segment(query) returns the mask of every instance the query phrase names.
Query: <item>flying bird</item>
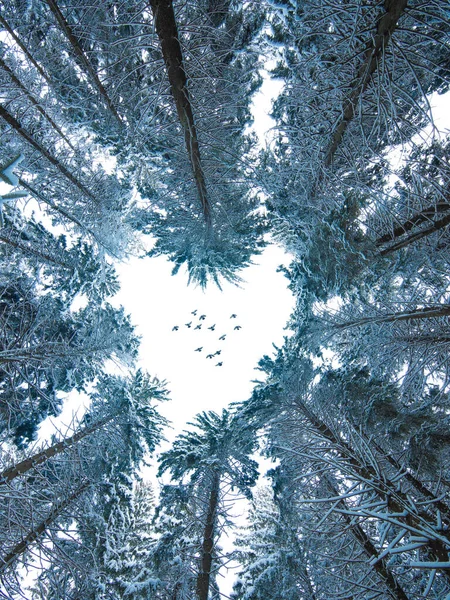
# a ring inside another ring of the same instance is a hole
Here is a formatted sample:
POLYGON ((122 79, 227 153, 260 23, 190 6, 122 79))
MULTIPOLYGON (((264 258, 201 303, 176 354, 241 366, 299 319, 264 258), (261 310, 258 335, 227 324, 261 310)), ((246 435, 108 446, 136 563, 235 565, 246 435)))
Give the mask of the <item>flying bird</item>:
POLYGON ((191 328, 192 321, 190 322, 185 324, 186 327, 191 328))
POLYGON ((206 315, 200 315, 199 318, 199 320, 203 321, 204 319, 205 321, 206 315))
POLYGON ((225 340, 226 336, 226 334, 222 335, 219 339, 219 341, 221 341, 225 340))
POLYGON ((234 314, 234 313, 229 317, 232 319, 237 318, 237 314, 234 314))
POLYGON ((212 359, 214 356, 214 354, 209 354, 205 357, 208 359, 212 359))
POLYGON ((179 330, 179 326, 177 325, 175 325, 172 329, 172 331, 177 331, 179 330))
POLYGON ((215 352, 214 355, 220 355, 221 354, 221 350, 219 350, 215 352))
POLYGON ((197 313, 197 309, 196 309, 190 313, 193 315, 196 316, 197 313))
POLYGON ((239 325, 238 325, 234 327, 234 330, 240 330, 242 327, 239 325))
POLYGON ((195 349, 195 352, 201 352, 203 349, 203 347, 197 347, 199 348, 195 349))
POLYGON ((195 330, 200 330, 202 327, 202 325, 201 324, 197 325, 194 329, 195 330))
POLYGON ((216 324, 215 326, 215 324, 207 328, 210 329, 212 331, 216 330, 215 329, 216 324))
POLYGON ((219 362, 214 366, 219 366, 220 368, 223 364, 223 362, 219 362))

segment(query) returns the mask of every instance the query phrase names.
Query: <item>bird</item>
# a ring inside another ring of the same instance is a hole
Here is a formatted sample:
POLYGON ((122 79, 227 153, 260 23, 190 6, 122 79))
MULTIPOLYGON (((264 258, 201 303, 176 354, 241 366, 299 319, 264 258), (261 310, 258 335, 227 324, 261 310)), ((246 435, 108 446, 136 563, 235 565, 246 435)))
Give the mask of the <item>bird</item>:
POLYGON ((205 321, 206 315, 200 315, 199 318, 199 320, 203 321, 204 319, 205 321))
POLYGON ((196 309, 190 313, 193 315, 196 316, 197 313, 197 309, 196 309))
POLYGON ((219 339, 219 341, 221 341, 225 340, 226 336, 226 334, 222 335, 219 339))
POLYGON ((185 324, 186 327, 191 328, 192 321, 190 322, 185 324))
POLYGON ((214 366, 219 366, 220 368, 223 364, 223 362, 219 362, 214 366))
POLYGON ((212 359, 214 356, 214 354, 209 354, 205 357, 208 359, 212 359))
POLYGON ((203 349, 203 347, 199 347, 195 349, 195 352, 201 352, 203 349))
POLYGON ((210 329, 208 330, 214 331, 215 329, 216 324, 215 326, 215 324, 207 328, 210 329))
POLYGON ((240 330, 242 327, 239 325, 238 325, 234 327, 234 330, 240 330))
POLYGON ((202 326, 200 323, 199 325, 198 325, 193 329, 196 330, 200 330, 202 326))
POLYGON ((237 318, 237 314, 233 313, 230 317, 232 319, 237 318))
POLYGON ((215 352, 214 355, 220 355, 221 354, 221 350, 219 350, 215 352))
POLYGON ((172 329, 172 331, 177 331, 179 330, 179 326, 177 325, 175 325, 172 329))

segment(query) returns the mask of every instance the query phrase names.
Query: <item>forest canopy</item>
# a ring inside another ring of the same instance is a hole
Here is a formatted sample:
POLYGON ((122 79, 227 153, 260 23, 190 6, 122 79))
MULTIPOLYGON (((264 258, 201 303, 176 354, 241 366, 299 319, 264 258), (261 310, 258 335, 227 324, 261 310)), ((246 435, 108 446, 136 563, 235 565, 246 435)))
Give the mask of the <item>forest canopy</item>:
POLYGON ((433 100, 450 92, 450 10, 447 0, 189 0, 90 0, 2 0, 0 14, 0 597, 5 599, 60 600, 92 599, 219 600, 221 568, 234 564, 233 600, 409 600, 450 598, 450 186, 450 134, 435 124, 433 100), (121 286, 115 267, 127 257, 167 257, 175 275, 201 287, 241 282, 240 272, 271 243, 280 244, 292 258, 283 271, 296 301, 283 346, 259 361, 260 379, 249 396, 219 412, 209 410, 198 414, 163 452, 159 451, 169 424, 159 409, 171 397, 166 383, 137 367, 140 341, 130 316, 111 301, 121 286), (252 108, 264 78, 283 83, 271 110, 271 143, 261 148, 253 126, 252 108), (36 443, 41 423, 60 414, 64 397, 82 393, 89 399, 87 413, 43 443, 36 443), (149 484, 140 473, 149 461, 158 462, 159 485, 149 484), (249 508, 245 524, 236 522, 231 507, 241 501, 249 508), (263 479, 258 455, 274 461, 263 479), (222 542, 227 535, 235 540, 231 550, 222 542))

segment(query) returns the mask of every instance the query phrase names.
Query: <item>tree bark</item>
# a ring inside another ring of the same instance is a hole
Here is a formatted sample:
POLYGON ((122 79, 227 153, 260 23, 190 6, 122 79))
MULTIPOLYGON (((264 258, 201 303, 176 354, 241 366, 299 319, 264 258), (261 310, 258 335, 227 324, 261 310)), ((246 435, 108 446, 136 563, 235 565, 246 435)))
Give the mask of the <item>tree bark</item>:
MULTIPOLYGON (((298 397, 295 401, 295 405, 311 424, 318 434, 332 443, 335 450, 354 471, 357 475, 367 482, 386 503, 386 507, 389 512, 395 513, 395 518, 409 526, 422 531, 424 526, 431 531, 435 529, 435 522, 431 516, 419 507, 414 513, 406 509, 410 502, 404 493, 399 490, 398 486, 389 481, 387 477, 379 477, 374 467, 367 463, 362 463, 350 446, 340 435, 336 434, 307 407, 298 397)), ((447 541, 437 538, 430 540, 427 545, 433 561, 450 563, 449 551, 450 543, 450 534, 442 531, 442 535, 447 541)), ((442 572, 450 580, 450 569, 442 572)))
POLYGON ((365 325, 401 321, 409 321, 426 319, 431 318, 446 317, 450 317, 450 306, 448 305, 439 306, 419 309, 411 311, 395 313, 365 318, 340 324, 335 324, 332 326, 336 329, 344 329, 363 326, 365 325))
POLYGON ((0 15, 0 23, 12 38, 30 62, 49 85, 51 85, 50 79, 41 66, 34 58, 29 51, 27 47, 17 35, 5 19, 0 15))
POLYGON ((432 223, 432 225, 408 236, 406 238, 379 252, 379 256, 384 256, 409 245, 414 242, 419 240, 446 227, 446 226, 450 224, 450 214, 441 219, 432 223))
POLYGON ((39 112, 50 124, 60 136, 69 146, 74 151, 74 147, 64 133, 60 128, 47 113, 38 102, 17 77, 15 74, 4 61, 0 57, 0 66, 9 76, 15 85, 24 93, 31 103, 39 112))
POLYGON ((218 471, 214 471, 212 477, 207 516, 203 536, 202 550, 200 568, 197 578, 196 587, 196 592, 198 600, 207 600, 209 591, 211 570, 213 558, 212 554, 214 545, 215 528, 216 522, 219 499, 220 475, 218 471))
POLYGON ((375 241, 376 246, 380 246, 386 243, 395 241, 395 239, 400 237, 409 232, 414 226, 422 224, 424 222, 428 222, 438 214, 446 212, 450 210, 450 202, 440 202, 435 205, 428 207, 421 212, 417 213, 400 225, 399 225, 393 229, 392 233, 388 233, 381 236, 375 241))
POLYGON ((120 116, 117 110, 113 104, 106 90, 100 80, 97 73, 86 56, 80 45, 79 41, 73 31, 60 9, 55 0, 45 0, 70 44, 80 67, 91 77, 97 89, 110 111, 121 125, 123 124, 120 116))
MULTIPOLYGON (((13 247, 22 250, 26 254, 30 254, 36 257, 45 262, 49 263, 54 264, 68 270, 73 270, 73 266, 58 259, 46 253, 36 249, 24 243, 18 239, 14 239, 11 235, 7 235, 8 232, 11 233, 8 229, 4 228, 0 228, 0 241, 13 247)), ((15 230, 13 233, 16 234, 15 230)))
POLYGON ((174 99, 179 120, 184 133, 185 143, 205 221, 209 227, 211 223, 211 213, 209 201, 207 195, 206 184, 200 156, 200 152, 189 92, 187 86, 187 78, 183 63, 183 59, 175 17, 172 0, 151 0, 150 2, 155 22, 155 27, 159 38, 169 80, 172 95, 174 99))
POLYGON ((90 228, 85 225, 76 217, 72 214, 67 211, 63 208, 57 205, 47 198, 40 192, 37 190, 26 181, 19 177, 19 184, 26 189, 39 201, 41 201, 51 208, 53 210, 63 216, 64 218, 78 226, 81 230, 89 235, 101 246, 107 247, 97 238, 97 236, 90 228))
POLYGON ((408 471, 391 455, 385 452, 381 446, 372 439, 371 443, 377 452, 379 454, 397 470, 404 475, 404 477, 419 493, 432 502, 435 507, 440 511, 443 522, 450 528, 450 507, 441 499, 436 497, 424 484, 408 471))
POLYGON ((44 157, 64 176, 84 194, 96 202, 95 196, 56 158, 26 131, 18 121, 0 104, 0 116, 24 139, 44 157))
POLYGON ((328 148, 325 155, 324 164, 327 167, 332 164, 336 151, 342 141, 343 137, 348 126, 355 114, 360 97, 367 87, 378 66, 379 60, 395 29, 400 18, 404 12, 407 5, 407 0, 385 0, 384 7, 385 12, 378 21, 376 33, 366 48, 363 61, 355 77, 353 88, 349 96, 344 103, 342 109, 342 116, 334 131, 328 148))
POLYGON ((54 505, 47 518, 45 519, 11 550, 8 554, 3 557, 0 557, 0 573, 4 571, 22 554, 27 550, 29 546, 39 538, 55 521, 70 504, 82 495, 83 492, 89 487, 90 483, 85 481, 68 497, 62 501, 54 505))
MULTIPOLYGON (((392 573, 385 558, 375 561, 372 567, 380 577, 388 591, 389 596, 395 600, 409 600, 409 598, 392 573)), ((346 503, 343 498, 338 504, 343 509, 342 515, 356 541, 361 545, 369 559, 378 559, 378 554, 376 548, 369 537, 361 526, 352 520, 350 516, 345 513, 349 510, 346 503)), ((332 495, 339 496, 340 494, 331 480, 330 477, 325 474, 323 478, 332 495)))
POLYGON ((49 447, 20 462, 0 473, 0 485, 8 483, 17 477, 26 473, 30 470, 45 462, 49 459, 61 453, 72 446, 85 437, 93 433, 101 428, 117 416, 115 413, 104 418, 76 433, 71 437, 56 443, 49 447))

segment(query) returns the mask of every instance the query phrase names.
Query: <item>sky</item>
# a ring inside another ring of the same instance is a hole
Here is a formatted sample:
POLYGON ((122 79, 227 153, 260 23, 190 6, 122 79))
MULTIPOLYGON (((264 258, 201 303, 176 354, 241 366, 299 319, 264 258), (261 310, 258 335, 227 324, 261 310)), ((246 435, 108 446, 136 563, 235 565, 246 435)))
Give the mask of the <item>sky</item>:
POLYGON ((122 304, 129 313, 141 339, 139 366, 160 379, 167 380, 171 401, 161 407, 161 412, 172 421, 174 432, 180 432, 197 413, 207 410, 219 412, 231 402, 247 400, 254 385, 251 380, 262 378, 262 373, 255 370, 258 360, 265 354, 273 354, 273 344, 282 345, 284 336, 290 334, 284 328, 294 305, 294 299, 287 287, 288 280, 276 268, 281 264, 289 264, 290 258, 278 247, 272 244, 255 260, 255 264, 242 271, 243 283, 238 287, 225 282, 222 291, 212 285, 204 291, 199 287, 187 286, 187 275, 182 273, 171 277, 172 265, 164 258, 131 259, 117 266, 122 288, 114 302, 122 304), (205 357, 220 351, 212 360, 205 357), (200 315, 206 315, 204 320, 199 319, 200 315), (218 339, 225 334, 225 340, 218 339))

